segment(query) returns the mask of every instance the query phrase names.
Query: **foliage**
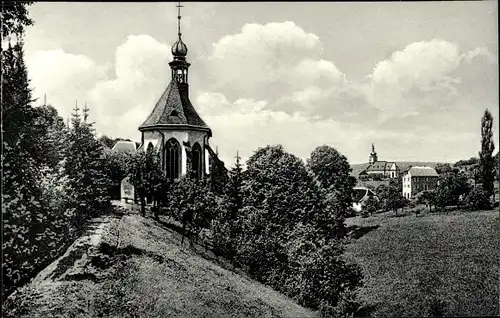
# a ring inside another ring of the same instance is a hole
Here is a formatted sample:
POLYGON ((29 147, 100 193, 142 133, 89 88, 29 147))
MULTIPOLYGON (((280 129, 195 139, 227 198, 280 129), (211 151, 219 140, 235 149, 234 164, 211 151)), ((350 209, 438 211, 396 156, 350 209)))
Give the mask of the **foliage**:
POLYGON ((417 194, 414 198, 417 204, 424 204, 429 207, 429 211, 432 211, 432 206, 435 206, 437 202, 436 192, 438 191, 434 190, 426 190, 417 194))
POLYGON ((120 190, 121 182, 124 178, 128 176, 129 168, 131 163, 132 157, 129 153, 116 151, 106 151, 105 154, 105 171, 108 177, 110 182, 109 189, 110 190, 109 194, 112 199, 120 199, 120 190))
POLYGON ((457 161, 454 165, 456 167, 467 166, 474 165, 479 163, 479 159, 476 157, 471 157, 470 159, 466 160, 461 160, 457 161))
MULTIPOLYGON (((2 250, 4 255, 2 266, 3 275, 2 284, 3 295, 10 292, 13 287, 23 282, 34 269, 33 259, 39 254, 39 246, 36 241, 37 234, 36 227, 39 223, 40 216, 43 212, 41 202, 42 188, 41 183, 42 175, 41 171, 42 163, 36 159, 36 150, 33 146, 39 141, 34 129, 35 113, 31 105, 32 100, 27 71, 24 61, 23 43, 19 38, 17 43, 13 46, 9 43, 8 49, 2 51, 2 96, 1 100, 2 110, 2 203, 3 235, 2 250)), ((5 14, 16 14, 10 8, 6 8, 5 14)))
POLYGON ((97 139, 104 145, 111 149, 112 149, 115 143, 115 140, 105 135, 103 135, 97 139))
POLYGON ((488 194, 483 188, 482 186, 477 186, 472 189, 465 197, 464 202, 465 207, 471 210, 484 210, 491 209, 492 207, 488 194))
POLYGON ((352 203, 353 188, 356 183, 356 179, 349 174, 352 170, 345 156, 341 154, 334 148, 325 145, 315 148, 307 162, 307 166, 314 174, 326 194, 328 209, 334 212, 334 218, 336 222, 336 231, 339 237, 345 237, 346 231, 344 221, 350 212, 352 203))
MULTIPOLYGON (((249 158, 242 185, 243 205, 238 218, 239 235, 237 239, 236 260, 254 278, 298 300, 300 304, 314 309, 335 307, 344 294, 353 293, 360 282, 360 276, 356 266, 345 262, 342 255, 343 251, 342 241, 338 239, 338 225, 336 215, 346 204, 341 190, 326 192, 300 159, 284 151, 283 146, 268 146, 259 149, 249 158)), ((344 182, 349 185, 350 180, 336 180, 340 186, 344 182)))
POLYGON ((11 35, 15 35, 21 38, 24 34, 25 28, 27 26, 33 25, 33 20, 29 18, 28 13, 28 6, 34 3, 33 1, 7 1, 2 3, 1 17, 2 25, 2 38, 6 38, 11 35))
POLYGON ((376 213, 379 207, 379 201, 373 196, 369 196, 365 202, 364 202, 361 213, 363 217, 366 217, 375 213, 376 213))
POLYGON ((439 174, 443 174, 452 172, 455 170, 456 172, 456 169, 453 169, 451 165, 448 163, 438 163, 435 168, 436 172, 439 174))
POLYGON ((69 179, 69 185, 72 195, 71 194, 72 205, 75 209, 75 221, 77 226, 81 225, 86 220, 99 214, 102 210, 110 205, 109 188, 109 179, 105 172, 106 163, 105 156, 102 144, 96 139, 92 130, 92 125, 82 121, 76 108, 72 118, 72 126, 69 134, 67 147, 65 157, 64 168, 69 179))
POLYGON ((479 153, 481 172, 481 179, 483 188, 490 197, 493 195, 494 185, 493 186, 495 170, 495 162, 493 156, 494 146, 492 129, 493 125, 493 118, 491 114, 488 109, 486 109, 481 121, 481 150, 479 153))
POLYGON ((377 193, 380 199, 381 206, 385 211, 390 210, 397 212, 397 209, 403 208, 407 202, 401 192, 402 187, 400 181, 391 179, 388 185, 383 185, 385 184, 380 185, 377 189, 377 193))
POLYGON ((220 210, 215 214, 215 218, 211 227, 212 231, 214 247, 217 251, 228 259, 233 260, 236 255, 236 243, 240 231, 238 219, 240 211, 243 206, 243 199, 241 189, 243 181, 243 171, 239 156, 237 153, 235 166, 230 170, 227 183, 224 190, 223 202, 219 206, 220 210))
POLYGON ((128 170, 128 174, 131 182, 135 189, 135 191, 139 198, 141 203, 141 214, 145 217, 145 206, 147 198, 155 204, 155 211, 162 202, 164 201, 160 199, 166 187, 168 187, 168 183, 164 174, 161 168, 160 159, 158 154, 155 149, 148 147, 147 152, 139 151, 124 161, 129 163, 128 170))
POLYGON ((461 202, 460 203, 460 199, 468 193, 470 189, 467 179, 466 174, 459 172, 451 172, 440 175, 439 181, 436 193, 436 205, 442 208, 449 206, 459 206, 461 202))
POLYGON ((190 238, 193 237, 197 240, 202 230, 210 228, 214 215, 218 209, 218 199, 215 194, 211 191, 209 182, 205 179, 197 180, 191 173, 178 179, 174 180, 165 196, 165 202, 167 202, 167 210, 170 216, 182 223, 183 227, 184 235, 190 238))

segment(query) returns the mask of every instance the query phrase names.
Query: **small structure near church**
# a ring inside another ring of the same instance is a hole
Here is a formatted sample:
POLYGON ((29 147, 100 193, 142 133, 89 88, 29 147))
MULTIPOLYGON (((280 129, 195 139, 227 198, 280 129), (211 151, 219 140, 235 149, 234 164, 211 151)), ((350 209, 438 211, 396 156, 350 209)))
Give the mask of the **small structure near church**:
POLYGON ((121 201, 128 203, 130 199, 133 203, 135 196, 135 194, 134 187, 130 181, 130 177, 125 177, 121 182, 121 187, 120 185, 121 193, 121 201))

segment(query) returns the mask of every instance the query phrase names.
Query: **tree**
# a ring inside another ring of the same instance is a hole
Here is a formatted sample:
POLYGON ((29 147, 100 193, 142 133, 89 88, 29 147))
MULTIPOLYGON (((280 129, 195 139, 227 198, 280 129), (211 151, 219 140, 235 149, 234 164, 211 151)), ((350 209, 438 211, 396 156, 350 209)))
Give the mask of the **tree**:
POLYGON ((105 153, 105 158, 106 166, 105 170, 110 181, 109 194, 112 199, 119 199, 121 194, 120 192, 122 180, 128 175, 128 170, 132 159, 132 155, 125 152, 109 151, 105 153))
POLYGON ((469 192, 470 188, 468 183, 467 178, 465 174, 460 172, 451 172, 443 174, 439 178, 439 182, 438 186, 436 190, 436 202, 437 206, 443 208, 447 206, 459 206, 461 202, 459 201, 469 192))
POLYGON ((241 158, 237 152, 235 165, 229 172, 228 181, 224 189, 223 201, 219 207, 218 212, 212 225, 212 229, 214 240, 214 244, 219 253, 224 255, 227 259, 232 260, 236 254, 236 244, 239 231, 240 232, 238 220, 239 213, 243 206, 242 186, 243 180, 243 173, 242 166, 240 162, 241 158))
POLYGON ((105 156, 102 144, 95 137, 92 126, 93 125, 81 120, 78 107, 75 107, 71 122, 72 126, 69 135, 68 142, 68 146, 66 150, 66 159, 64 167, 68 176, 76 211, 76 217, 75 221, 78 227, 87 219, 97 215, 110 204, 109 189, 109 180, 105 172, 106 163, 105 156))
POLYGON ((284 151, 283 147, 279 145, 260 148, 248 159, 242 186, 243 204, 238 220, 240 229, 237 244, 237 259, 252 277, 298 300, 300 304, 316 309, 323 305, 329 308, 337 306, 341 298, 349 298, 345 295, 353 292, 360 282, 359 269, 354 264, 347 265, 343 257, 343 241, 338 237, 336 214, 345 204, 342 191, 326 193, 317 180, 300 159, 284 151), (326 198, 327 194, 333 197, 326 198))
POLYGON ((6 38, 12 35, 16 35, 17 37, 21 37, 24 35, 25 27, 33 25, 33 20, 29 18, 28 13, 27 7, 35 2, 32 1, 10 1, 2 3, 1 17, 2 23, 2 38, 6 38))
POLYGON ((115 140, 105 135, 102 135, 98 140, 104 145, 111 149, 112 149, 115 143, 115 140))
POLYGON ((486 210, 491 209, 491 202, 487 193, 482 187, 483 186, 477 186, 472 189, 465 197, 464 202, 464 206, 471 210, 486 210))
POLYGON ((426 190, 419 193, 415 196, 415 199, 418 204, 424 204, 429 207, 429 212, 432 212, 432 206, 435 206, 437 198, 436 197, 436 190, 426 190))
POLYGON ((495 171, 495 163, 493 157, 494 146, 492 129, 493 125, 493 118, 491 114, 488 109, 486 109, 482 118, 481 123, 481 150, 479 153, 481 172, 482 185, 484 190, 490 198, 493 195, 494 185, 493 186, 495 171))
MULTIPOLYGON (((9 293, 15 285, 22 283, 28 276, 33 269, 33 264, 29 262, 37 252, 39 246, 36 241, 37 227, 37 217, 41 211, 40 199, 42 194, 41 183, 41 163, 34 159, 36 152, 35 144, 39 141, 33 128, 35 121, 34 111, 31 105, 32 100, 27 71, 24 61, 24 55, 22 38, 18 37, 17 42, 13 47, 9 41, 8 48, 2 51, 1 59, 2 69, 2 96, 1 100, 2 110, 2 202, 3 236, 2 250, 4 257, 2 266, 3 272, 3 295, 9 293)), ((2 12, 2 18, 11 22, 6 23, 6 29, 15 28, 17 33, 22 26, 22 17, 15 17, 16 11, 9 11, 10 7, 2 12)))
POLYGON ((365 217, 373 215, 378 210, 379 206, 379 201, 373 196, 369 196, 367 200, 364 202, 361 213, 363 217, 365 217))
POLYGON ((337 230, 339 237, 344 237, 346 233, 344 222, 350 211, 352 203, 353 188, 357 180, 349 174, 352 170, 346 157, 333 148, 325 145, 315 148, 307 162, 307 166, 314 174, 322 187, 328 194, 327 198, 328 200, 327 204, 334 210, 337 230))
POLYGON ((438 163, 435 168, 435 169, 438 174, 442 174, 452 172, 453 170, 453 169, 449 163, 447 163, 441 164, 443 163, 438 163))
POLYGON ((385 184, 380 185, 377 189, 377 193, 381 201, 381 205, 384 210, 393 210, 397 215, 397 210, 404 207, 406 203, 406 201, 402 194, 402 186, 400 180, 395 180, 391 179, 388 185, 383 185, 385 184))

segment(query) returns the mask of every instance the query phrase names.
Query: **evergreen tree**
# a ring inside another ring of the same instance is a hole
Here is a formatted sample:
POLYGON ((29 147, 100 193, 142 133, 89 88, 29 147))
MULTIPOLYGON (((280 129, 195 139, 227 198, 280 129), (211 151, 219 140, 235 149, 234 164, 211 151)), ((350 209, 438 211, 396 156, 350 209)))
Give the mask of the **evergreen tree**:
POLYGON ((71 124, 71 128, 68 139, 68 146, 66 153, 65 170, 68 176, 76 211, 76 217, 75 221, 77 225, 81 225, 83 221, 98 214, 102 210, 109 205, 109 180, 105 172, 106 163, 105 156, 102 145, 96 138, 92 129, 92 124, 87 123, 81 119, 78 107, 75 107, 72 117, 71 124))
POLYGON ((481 123, 481 151, 479 152, 481 171, 482 186, 490 198, 493 194, 494 186, 493 184, 495 175, 495 164, 493 156, 494 148, 492 126, 493 128, 493 118, 491 114, 487 108, 484 113, 481 123))

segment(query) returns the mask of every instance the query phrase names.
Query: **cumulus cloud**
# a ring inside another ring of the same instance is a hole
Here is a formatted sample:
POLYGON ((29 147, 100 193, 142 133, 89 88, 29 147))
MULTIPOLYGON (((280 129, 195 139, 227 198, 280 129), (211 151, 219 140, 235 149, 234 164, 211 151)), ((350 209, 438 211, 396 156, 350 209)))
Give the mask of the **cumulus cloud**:
MULTIPOLYGON (((196 62, 196 76, 203 79, 191 96, 194 106, 214 132, 213 145, 220 145, 221 157, 231 165, 237 149, 245 159, 257 148, 269 144, 283 144, 285 148, 302 158, 308 157, 313 148, 322 144, 332 145, 355 162, 366 161, 365 157, 359 157, 360 147, 368 149, 372 141, 391 150, 391 160, 409 160, 403 151, 422 147, 420 158, 432 158, 434 149, 425 154, 429 140, 437 140, 452 158, 457 158, 460 148, 459 141, 469 144, 478 143, 472 122, 463 123, 463 112, 478 119, 485 107, 498 108, 498 97, 492 98, 492 92, 498 91, 498 70, 494 75, 491 69, 498 66, 493 55, 485 47, 461 52, 457 44, 441 40, 434 40, 411 43, 374 66, 373 72, 362 81, 354 82, 332 62, 322 57, 322 45, 318 36, 307 32, 292 22, 262 24, 246 24, 239 33, 225 36, 215 43, 211 55, 196 62), (477 104, 472 111, 468 102, 477 104), (443 129, 454 133, 443 133, 443 129)), ((129 36, 117 49, 111 73, 105 65, 98 65, 86 56, 72 54, 61 50, 38 52, 27 60, 32 83, 39 98, 45 93, 62 114, 68 114, 77 99, 88 102, 99 133, 139 140, 137 128, 148 115, 170 79, 170 47, 147 35, 129 36)))
POLYGON ((48 102, 54 105, 62 116, 65 117, 70 114, 76 100, 84 100, 88 91, 99 81, 105 78, 105 68, 96 64, 94 61, 83 55, 71 54, 60 49, 56 50, 39 51, 32 55, 27 56, 26 61, 34 97, 42 98, 46 94, 48 102))

